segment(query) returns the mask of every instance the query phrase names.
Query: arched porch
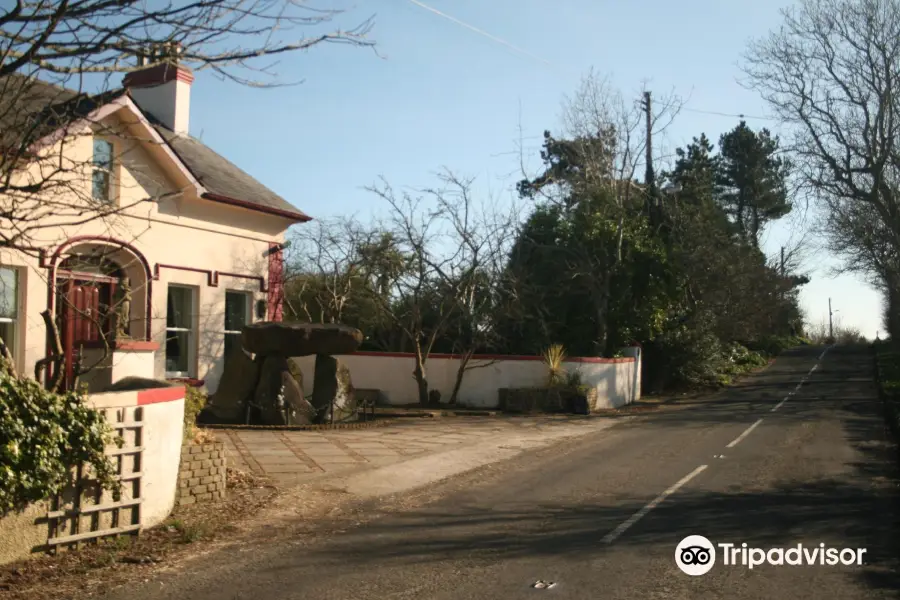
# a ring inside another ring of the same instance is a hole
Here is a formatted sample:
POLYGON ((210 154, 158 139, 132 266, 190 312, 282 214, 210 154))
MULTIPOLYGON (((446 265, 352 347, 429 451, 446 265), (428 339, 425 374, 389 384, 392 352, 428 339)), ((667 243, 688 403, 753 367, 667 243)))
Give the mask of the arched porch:
POLYGON ((104 373, 92 373, 86 382, 95 389, 114 380, 112 370, 124 357, 115 360, 115 353, 138 351, 148 353, 152 365, 152 353, 156 345, 149 342, 152 280, 149 264, 140 252, 130 244, 109 238, 74 238, 57 248, 48 264, 48 308, 59 333, 64 355, 63 380, 66 387, 71 388, 82 373, 101 369, 104 373))

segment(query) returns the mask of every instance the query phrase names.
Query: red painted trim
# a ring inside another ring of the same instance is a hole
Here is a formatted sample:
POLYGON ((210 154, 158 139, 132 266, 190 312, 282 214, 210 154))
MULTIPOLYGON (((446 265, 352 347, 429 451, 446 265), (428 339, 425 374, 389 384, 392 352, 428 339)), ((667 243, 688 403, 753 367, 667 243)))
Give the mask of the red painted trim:
MULTIPOLYGON (((500 361, 544 361, 542 356, 476 354, 470 357, 470 361, 483 361, 487 360, 500 361)), ((589 357, 568 357, 562 362, 579 363, 606 364, 636 362, 634 357, 612 358, 589 357)), ((358 355, 376 357, 409 358, 414 358, 415 354, 411 353, 391 352, 358 351, 351 354, 358 355)), ((464 355, 454 354, 432 353, 428 355, 428 359, 461 359, 464 355)))
POLYGON ((268 320, 278 322, 283 320, 284 288, 284 264, 283 249, 280 244, 269 243, 268 268, 268 276, 269 286, 267 298, 267 316, 268 320))
POLYGON ((145 87, 159 85, 175 80, 179 80, 190 84, 194 81, 194 77, 190 69, 182 65, 166 62, 141 70, 128 73, 123 80, 123 87, 145 87))
MULTIPOLYGON (((43 252, 39 261, 41 267, 48 269, 47 284, 47 308, 52 315, 56 315, 56 291, 57 263, 65 249, 77 243, 88 242, 99 242, 118 247, 129 251, 138 259, 145 272, 146 280, 146 337, 148 341, 152 336, 152 283, 153 279, 149 263, 141 252, 131 244, 108 236, 94 236, 87 235, 72 237, 58 246, 48 260, 43 252)), ((48 356, 51 352, 52 348, 48 332, 46 343, 46 350, 48 356)))
MULTIPOLYGON (((109 342, 109 349, 114 351, 153 352, 159 350, 160 346, 158 342, 142 340, 120 340, 118 341, 109 342)), ((101 340, 85 342, 81 344, 86 348, 102 348, 105 343, 101 340)))
POLYGON ((260 290, 259 291, 263 293, 267 291, 266 281, 264 277, 256 275, 250 275, 227 272, 222 272, 221 271, 214 273, 217 281, 219 276, 226 276, 236 278, 240 278, 258 281, 260 290))
POLYGON ((219 287, 219 277, 223 276, 253 280, 259 282, 260 292, 267 292, 266 278, 258 275, 243 274, 228 272, 223 272, 193 267, 165 264, 158 263, 154 265, 153 274, 153 280, 159 280, 161 268, 199 273, 207 275, 207 286, 212 287, 219 287))
POLYGON ((168 387, 143 390, 137 392, 137 405, 140 406, 157 403, 168 402, 180 400, 185 398, 186 389, 183 385, 168 387))
POLYGON ((217 202, 247 209, 290 219, 295 222, 307 222, 313 219, 300 211, 291 211, 270 207, 209 192, 202 194, 203 198, 217 202))
POLYGON ((174 270, 178 270, 206 274, 207 278, 207 285, 210 287, 217 287, 218 283, 215 271, 193 267, 173 265, 157 263, 154 267, 153 274, 153 280, 159 280, 160 276, 160 270, 163 268, 174 270))

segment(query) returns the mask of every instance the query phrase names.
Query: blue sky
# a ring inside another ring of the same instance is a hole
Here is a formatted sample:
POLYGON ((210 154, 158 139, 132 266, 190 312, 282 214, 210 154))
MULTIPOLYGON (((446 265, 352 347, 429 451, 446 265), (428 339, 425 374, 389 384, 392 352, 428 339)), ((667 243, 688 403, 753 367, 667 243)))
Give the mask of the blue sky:
MULTIPOLYGON (((511 199, 515 181, 520 178, 518 146, 520 135, 532 161, 536 160, 542 131, 558 129, 562 97, 575 91, 582 76, 592 68, 637 100, 643 82, 658 95, 675 92, 688 102, 676 121, 655 144, 662 154, 704 132, 714 141, 740 119, 708 112, 766 116, 765 102, 739 84, 739 60, 749 38, 761 36, 781 22, 778 10, 791 2, 775 0, 631 0, 425 0, 427 4, 526 51, 530 57, 421 8, 409 0, 373 0, 355 3, 336 1, 328 4, 348 9, 334 24, 348 29, 374 14, 376 22, 370 35, 377 43, 377 50, 325 44, 282 60, 276 68, 282 82, 303 81, 301 85, 268 89, 246 88, 199 71, 192 92, 191 132, 316 219, 354 214, 364 218, 382 209, 381 201, 362 189, 382 175, 397 188, 429 186, 442 166, 477 179, 479 192, 511 199)), ((804 266, 814 280, 803 289, 802 305, 812 323, 826 319, 831 296, 837 318, 872 338, 880 327, 880 300, 877 294, 852 276, 829 277, 827 270, 836 264, 823 252, 812 250, 804 266)), ((771 229, 765 245, 773 256, 797 227, 786 222, 771 229)), ((747 118, 750 125, 780 131, 774 122, 747 118)))

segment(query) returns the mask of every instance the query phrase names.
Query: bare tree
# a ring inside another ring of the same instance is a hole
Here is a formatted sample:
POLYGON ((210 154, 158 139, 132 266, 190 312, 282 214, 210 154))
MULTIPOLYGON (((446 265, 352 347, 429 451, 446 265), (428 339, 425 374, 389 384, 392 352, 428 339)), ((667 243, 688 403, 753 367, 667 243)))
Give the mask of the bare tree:
POLYGON ((508 210, 500 210, 501 205, 495 198, 478 204, 471 194, 472 180, 462 178, 445 169, 441 177, 444 184, 449 186, 449 190, 430 190, 450 227, 451 245, 459 244, 460 252, 454 263, 452 272, 454 314, 448 333, 453 353, 459 355, 459 364, 449 402, 456 405, 467 370, 489 367, 495 361, 489 360, 472 361, 473 355, 479 350, 494 344, 498 340, 493 321, 497 307, 497 296, 503 281, 506 260, 517 230, 518 216, 515 205, 511 204, 508 210))
POLYGON ((365 281, 361 279, 360 266, 365 262, 364 250, 372 235, 353 217, 336 219, 317 220, 294 232, 288 261, 288 272, 285 283, 293 292, 285 297, 289 309, 294 316, 305 316, 310 322, 335 323, 342 321, 344 309, 356 293, 362 293, 365 281))
POLYGON ((900 64, 900 0, 803 0, 797 7, 784 10, 781 28, 751 45, 744 68, 751 87, 760 91, 778 116, 795 132, 790 151, 803 185, 815 194, 823 210, 823 228, 830 239, 830 248, 847 259, 846 268, 882 278, 897 270, 896 256, 900 246, 900 150, 900 99, 896 82, 900 64))
POLYGON ((492 220, 473 200, 471 190, 472 180, 459 177, 446 170, 439 175, 442 186, 423 190, 420 195, 398 194, 384 180, 368 189, 388 203, 390 210, 383 227, 395 255, 403 257, 403 266, 389 282, 389 293, 376 295, 384 312, 412 344, 415 356, 413 376, 417 383, 420 404, 430 403, 426 364, 436 342, 443 337, 458 334, 460 329, 475 333, 466 340, 457 340, 465 358, 461 364, 451 400, 455 401, 470 359, 478 343, 487 336, 486 308, 491 301, 491 278, 495 275, 511 231, 508 218, 492 220))

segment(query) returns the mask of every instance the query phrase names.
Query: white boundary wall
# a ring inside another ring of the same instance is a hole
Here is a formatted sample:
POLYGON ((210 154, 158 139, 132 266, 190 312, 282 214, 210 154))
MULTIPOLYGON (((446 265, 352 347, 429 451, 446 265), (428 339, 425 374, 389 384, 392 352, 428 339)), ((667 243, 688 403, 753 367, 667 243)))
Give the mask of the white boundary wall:
MULTIPOLYGON (((459 395, 459 405, 474 408, 496 408, 498 404, 498 390, 502 388, 523 388, 541 386, 547 377, 547 368, 540 357, 476 355, 470 360, 459 395)), ((384 401, 391 405, 405 405, 418 403, 416 382, 413 376, 415 361, 414 354, 398 353, 359 352, 335 357, 349 367, 354 388, 380 390, 384 401)), ((571 357, 563 364, 567 372, 580 371, 583 383, 597 389, 597 403, 591 409, 616 408, 640 399, 640 348, 629 348, 624 351, 629 357, 612 359, 571 357)), ((451 396, 461 360, 456 355, 432 354, 427 358, 426 369, 429 387, 440 391, 442 402, 446 402, 451 396)), ((313 389, 315 356, 294 358, 303 373, 304 392, 309 395, 313 389)))

